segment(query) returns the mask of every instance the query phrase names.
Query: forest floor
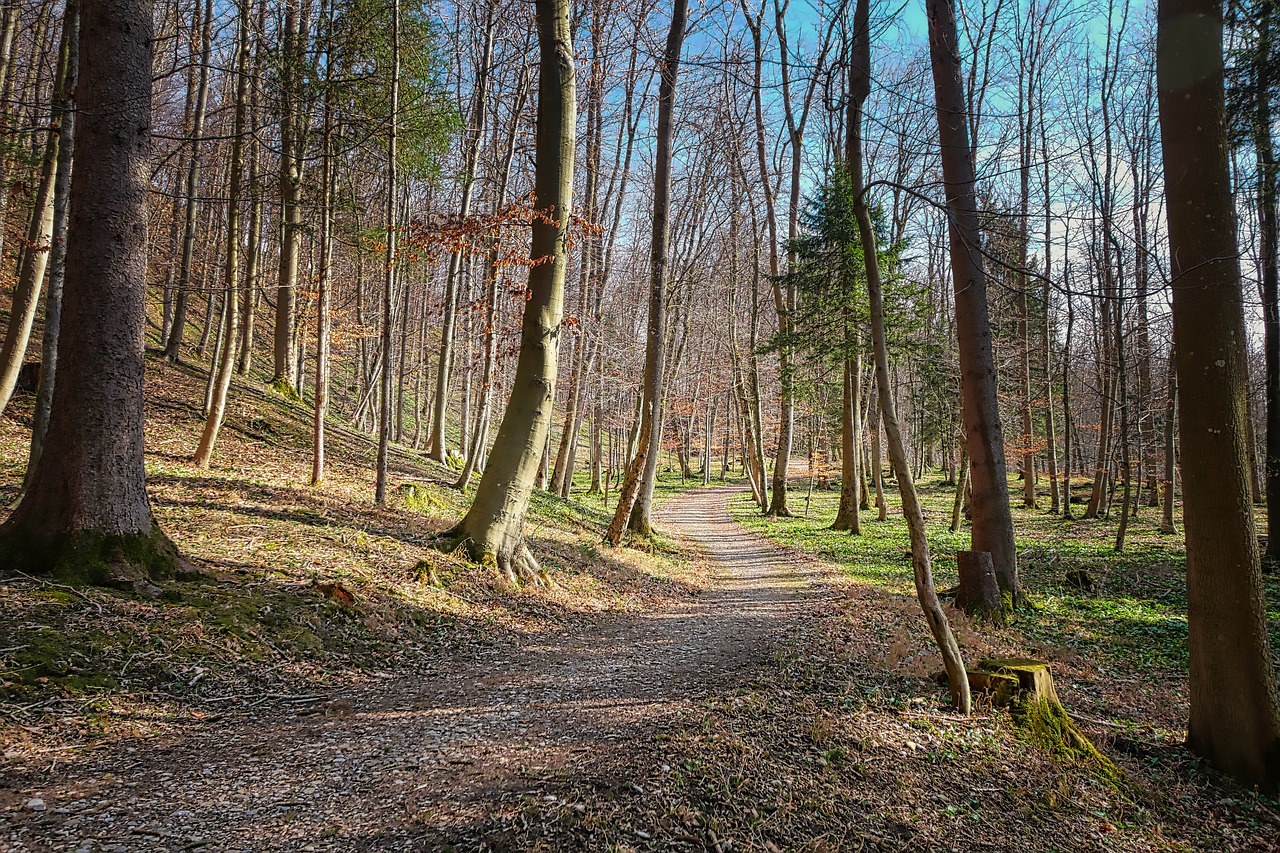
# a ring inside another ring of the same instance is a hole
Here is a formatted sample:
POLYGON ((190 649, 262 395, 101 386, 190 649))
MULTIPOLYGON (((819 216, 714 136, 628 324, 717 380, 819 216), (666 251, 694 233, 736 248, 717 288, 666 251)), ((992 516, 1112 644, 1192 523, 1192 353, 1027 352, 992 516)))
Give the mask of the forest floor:
MULTIPOLYGON (((1052 661, 1064 700, 1087 734, 1124 770, 1127 782, 1113 787, 1091 767, 1057 759, 1020 735, 1005 712, 982 705, 967 719, 948 711, 918 607, 905 588, 900 523, 870 524, 864 538, 824 531, 830 495, 817 495, 799 518, 759 522, 735 486, 683 492, 671 482, 657 522, 665 534, 641 548, 601 549, 605 502, 597 497, 566 502, 538 493, 529 520, 533 544, 558 584, 553 590, 510 589, 487 573, 431 549, 431 539, 466 502, 446 484, 452 473, 408 450, 397 453, 390 506, 371 505, 371 441, 337 429, 327 485, 310 489, 305 409, 259 389, 238 385, 215 470, 200 473, 185 463, 199 430, 199 372, 155 363, 149 369, 148 463, 156 515, 205 579, 165 585, 157 596, 52 585, 22 576, 0 579, 0 851, 563 850, 1280 850, 1280 808, 1202 768, 1183 748, 1185 623, 1178 629, 1175 546, 1158 558, 1144 545, 1142 571, 1101 559, 1106 544, 1056 543, 1032 526, 1024 558, 1038 608, 1007 629, 973 626, 953 613, 966 656, 1034 654, 1052 661), (1054 578, 1066 561, 1092 569, 1102 594, 1069 593, 1054 578)), ((26 407, 0 418, 0 498, 20 480, 26 407)))

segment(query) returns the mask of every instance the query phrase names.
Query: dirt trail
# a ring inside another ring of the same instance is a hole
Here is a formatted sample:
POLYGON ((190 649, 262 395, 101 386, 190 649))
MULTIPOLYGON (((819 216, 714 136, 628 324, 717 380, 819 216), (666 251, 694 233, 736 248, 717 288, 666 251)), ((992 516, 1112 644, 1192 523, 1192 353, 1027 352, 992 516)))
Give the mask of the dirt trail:
POLYGON ((572 622, 563 633, 531 637, 518 647, 491 645, 464 659, 445 658, 426 671, 392 673, 332 697, 329 706, 274 700, 162 739, 120 741, 88 753, 33 759, 0 785, 10 810, 0 813, 0 850, 167 851, 363 850, 510 849, 503 828, 520 819, 518 804, 532 796, 543 800, 573 781, 626 789, 629 769, 652 770, 645 746, 654 730, 695 708, 701 699, 751 681, 786 634, 800 629, 827 593, 819 570, 742 529, 730 519, 725 504, 735 489, 709 489, 675 497, 659 515, 659 528, 692 541, 714 566, 715 588, 677 608, 637 615, 608 614, 572 622), (26 807, 36 796, 46 805, 39 813, 26 807))

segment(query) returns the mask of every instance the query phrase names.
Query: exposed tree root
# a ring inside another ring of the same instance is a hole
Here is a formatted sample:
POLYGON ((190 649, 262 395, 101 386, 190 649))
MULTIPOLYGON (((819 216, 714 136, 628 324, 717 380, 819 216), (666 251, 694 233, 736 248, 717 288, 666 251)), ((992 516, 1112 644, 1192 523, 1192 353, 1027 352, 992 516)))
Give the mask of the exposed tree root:
POLYGON ((447 553, 463 553, 473 562, 493 570, 513 587, 525 585, 543 588, 554 588, 555 584, 546 570, 542 568, 522 538, 511 547, 494 549, 486 547, 467 534, 461 523, 439 535, 434 542, 436 548, 447 553))

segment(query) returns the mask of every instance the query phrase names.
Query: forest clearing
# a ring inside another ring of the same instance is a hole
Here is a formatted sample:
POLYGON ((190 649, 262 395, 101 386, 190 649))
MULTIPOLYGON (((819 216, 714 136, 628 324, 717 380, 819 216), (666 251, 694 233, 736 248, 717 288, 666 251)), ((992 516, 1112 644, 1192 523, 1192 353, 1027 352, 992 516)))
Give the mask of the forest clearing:
POLYGON ((1280 97, 1278 0, 624 0, 0 0, 0 766, 0 851, 867 851, 1280 850, 1280 200, 1274 140, 1280 97))

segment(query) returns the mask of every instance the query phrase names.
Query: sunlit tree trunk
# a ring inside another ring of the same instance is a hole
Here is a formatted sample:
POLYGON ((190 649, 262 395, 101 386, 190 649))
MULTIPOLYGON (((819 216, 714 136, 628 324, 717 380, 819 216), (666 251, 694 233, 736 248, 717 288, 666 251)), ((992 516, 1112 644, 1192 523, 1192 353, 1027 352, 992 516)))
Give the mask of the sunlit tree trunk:
POLYGON ((79 62, 79 4, 74 0, 68 0, 64 22, 68 34, 69 54, 61 100, 55 102, 60 137, 54 195, 54 210, 42 346, 41 367, 27 468, 22 487, 22 495, 28 489, 43 452, 56 381, 61 320, 62 298, 66 267, 70 183, 73 161, 75 122, 75 92, 78 84, 79 62))
POLYGON ((531 267, 513 389, 473 503, 449 537, 463 541, 474 559, 498 569, 514 582, 519 577, 535 582, 541 572, 524 539, 523 524, 533 486, 549 434, 561 327, 573 182, 576 118, 575 83, 569 0, 536 0, 536 16, 539 38, 539 97, 536 140, 535 203, 545 216, 532 226, 531 258, 552 260, 531 267))
POLYGON ((238 306, 238 288, 240 281, 239 253, 241 238, 240 221, 249 76, 248 69, 250 14, 247 0, 238 0, 239 33, 237 38, 235 63, 237 82, 231 156, 228 175, 228 196, 225 252, 222 338, 217 365, 210 369, 213 376, 213 391, 204 428, 192 463, 199 469, 208 469, 225 412, 228 392, 237 354, 238 306))
POLYGON ((49 260, 54 223, 55 189, 61 137, 59 127, 64 111, 58 107, 68 98, 67 78, 71 52, 69 19, 76 14, 74 3, 64 7, 62 32, 53 101, 53 112, 46 137, 44 153, 18 278, 14 288, 6 333, 0 348, 0 410, 4 409, 12 398, 28 345, 49 260))
POLYGON ((658 455, 661 450, 663 387, 665 364, 664 344, 669 221, 674 102, 687 12, 687 0, 675 0, 660 76, 650 262, 650 293, 643 394, 638 452, 628 468, 619 495, 619 501, 613 518, 605 534, 605 541, 616 546, 621 542, 624 526, 641 535, 648 535, 650 524, 646 504, 641 502, 642 512, 637 516, 632 514, 642 489, 651 490, 658 455))
POLYGON ((386 500, 389 446, 394 420, 393 397, 393 357, 392 310, 398 262, 397 249, 399 238, 397 210, 399 198, 398 168, 399 106, 401 64, 400 47, 400 0, 392 0, 391 43, 392 54, 389 87, 389 109, 386 156, 387 195, 385 212, 386 220, 386 247, 382 299, 382 341, 383 367, 380 379, 380 404, 379 427, 375 482, 375 503, 382 505, 386 500))
POLYGON ((196 15, 201 41, 200 61, 198 70, 190 140, 191 152, 189 157, 185 189, 184 229, 179 270, 175 288, 173 315, 165 345, 165 356, 172 361, 180 361, 186 328, 187 309, 190 298, 192 267, 199 211, 199 197, 204 128, 208 97, 208 84, 212 47, 213 0, 204 0, 202 14, 198 3, 196 15))

